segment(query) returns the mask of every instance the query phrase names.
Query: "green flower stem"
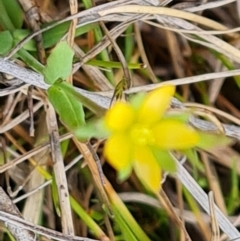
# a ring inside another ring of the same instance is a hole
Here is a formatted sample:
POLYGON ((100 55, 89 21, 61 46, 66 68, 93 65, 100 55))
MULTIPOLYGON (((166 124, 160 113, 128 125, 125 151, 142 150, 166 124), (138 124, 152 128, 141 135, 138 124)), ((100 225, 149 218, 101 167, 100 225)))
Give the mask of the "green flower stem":
POLYGON ((70 196, 70 200, 71 206, 76 213, 84 222, 93 232, 95 236, 101 240, 103 240, 106 235, 102 230, 97 224, 89 215, 79 204, 72 196, 70 196))
POLYGON ((126 240, 131 241, 137 240, 142 241, 151 241, 145 233, 137 223, 128 210, 125 205, 119 197, 108 181, 106 181, 105 189, 108 195, 110 202, 112 205, 112 210, 116 219, 117 222, 120 227, 121 230, 124 237, 128 237, 130 239, 126 239, 126 240))

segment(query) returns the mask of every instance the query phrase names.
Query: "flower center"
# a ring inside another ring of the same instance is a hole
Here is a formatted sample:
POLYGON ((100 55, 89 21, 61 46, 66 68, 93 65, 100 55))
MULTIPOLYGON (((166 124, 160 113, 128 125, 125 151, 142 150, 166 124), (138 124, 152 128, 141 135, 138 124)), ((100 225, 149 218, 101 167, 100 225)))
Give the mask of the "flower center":
POLYGON ((133 126, 130 131, 130 136, 133 142, 138 145, 144 146, 146 145, 153 144, 155 139, 153 135, 152 131, 148 126, 136 124, 136 125, 133 126))

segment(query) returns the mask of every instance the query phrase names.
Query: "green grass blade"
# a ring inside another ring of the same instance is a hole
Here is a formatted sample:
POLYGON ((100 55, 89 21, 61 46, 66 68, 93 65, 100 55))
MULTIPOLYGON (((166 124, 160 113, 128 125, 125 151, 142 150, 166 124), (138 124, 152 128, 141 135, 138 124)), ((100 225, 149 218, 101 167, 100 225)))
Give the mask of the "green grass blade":
POLYGON ((102 240, 102 238, 106 236, 106 235, 102 230, 97 224, 89 215, 79 204, 72 196, 70 196, 70 200, 71 206, 72 208, 75 212, 84 222, 92 231, 96 237, 102 240))
POLYGON ((44 68, 44 66, 32 55, 24 49, 20 49, 17 53, 17 55, 26 63, 28 67, 32 67, 31 68, 39 73, 43 73, 42 72, 44 68))
POLYGON ((4 4, 4 2, 3 4, 4 0, 0 0, 0 25, 2 25, 2 27, 6 30, 13 30, 14 28, 14 26, 8 14, 4 4))
POLYGON ((8 53, 11 49, 13 45, 13 38, 10 32, 10 31, 7 30, 5 31, 0 32, 0 40, 1 38, 0 45, 0 54, 3 55, 8 53))
POLYGON ((131 58, 133 54, 134 48, 134 40, 133 29, 133 25, 131 25, 126 29, 125 33, 126 35, 124 40, 125 42, 124 55, 126 59, 127 62, 131 61, 131 58))
MULTIPOLYGON (((107 68, 118 68, 116 69, 122 68, 122 66, 120 62, 108 61, 98 60, 92 59, 94 60, 89 60, 86 64, 94 66, 102 67, 107 68)), ((139 63, 129 63, 128 66, 129 69, 139 69, 143 68, 143 64, 139 63)))
POLYGON ((15 28, 21 28, 23 23, 24 18, 23 17, 23 12, 19 3, 17 0, 4 0, 3 3, 5 7, 6 11, 8 15, 11 20, 12 23, 15 28))
MULTIPOLYGON (((52 47, 57 44, 67 32, 70 24, 71 23, 67 22, 59 25, 47 31, 43 32, 43 44, 45 49, 51 47, 52 47)), ((18 43, 25 38, 31 33, 31 31, 27 29, 16 29, 12 31, 12 34, 16 45, 18 43)), ((93 23, 77 28, 75 33, 75 37, 79 36, 95 28, 97 25, 96 23, 93 23)), ((28 51, 37 51, 35 41, 32 39, 26 43, 23 48, 28 51)), ((48 24, 44 24, 41 26, 42 28, 47 26, 50 25, 49 22, 48 24)), ((53 24, 52 21, 51 24, 53 24)))
MULTIPOLYGON (((212 51, 213 53, 222 63, 228 70, 234 70, 236 69, 234 65, 227 57, 222 54, 219 53, 215 51, 212 51)), ((240 88, 240 76, 233 76, 233 77, 239 88, 240 88)))
MULTIPOLYGON (((101 29, 98 25, 93 31, 94 31, 94 35, 97 42, 100 42, 102 40, 103 36, 101 29)), ((100 59, 104 61, 110 61, 110 58, 106 49, 104 49, 99 55, 100 59)), ((110 83, 114 84, 114 75, 111 69, 108 69, 110 70, 106 72, 106 75, 110 83)), ((91 0, 83 0, 83 3, 86 9, 93 7, 92 2, 91 0)))
POLYGON ((228 204, 227 206, 228 214, 234 214, 235 209, 239 206, 239 191, 238 189, 239 183, 237 169, 237 160, 233 160, 232 164, 233 164, 231 171, 231 179, 230 192, 227 198, 227 202, 228 204))

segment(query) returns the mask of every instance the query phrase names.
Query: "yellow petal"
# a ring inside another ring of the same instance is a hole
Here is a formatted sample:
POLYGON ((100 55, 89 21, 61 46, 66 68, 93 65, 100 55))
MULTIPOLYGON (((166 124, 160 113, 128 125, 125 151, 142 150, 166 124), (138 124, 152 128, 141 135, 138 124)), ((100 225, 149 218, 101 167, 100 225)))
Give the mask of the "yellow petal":
POLYGON ((135 113, 132 107, 127 103, 121 102, 117 102, 112 108, 108 110, 105 116, 104 121, 107 128, 111 131, 121 131, 125 130, 129 127, 131 126, 134 121, 135 115, 135 113))
POLYGON ((154 157, 151 151, 148 147, 142 147, 140 148, 136 148, 134 152, 134 170, 136 174, 141 181, 144 185, 145 186, 154 192, 160 191, 159 190, 161 186, 161 180, 162 176, 160 166, 159 166, 157 161, 154 157))
POLYGON ((199 134, 194 129, 187 125, 179 121, 175 120, 162 120, 152 128, 152 132, 154 133, 155 139, 155 145, 160 148, 163 149, 186 149, 194 147, 198 143, 199 139, 199 134))
POLYGON ((167 85, 169 86, 164 86, 154 90, 147 94, 140 108, 138 113, 138 117, 140 122, 146 124, 151 124, 157 121, 161 118, 168 107, 170 103, 171 99, 171 98, 174 94, 175 90, 174 86, 167 85))
POLYGON ((132 155, 133 151, 132 150, 132 146, 129 140, 128 136, 125 135, 121 133, 117 134, 115 134, 110 137, 106 142, 104 148, 104 154, 109 163, 117 170, 122 170, 127 168, 128 166, 132 164, 132 155))

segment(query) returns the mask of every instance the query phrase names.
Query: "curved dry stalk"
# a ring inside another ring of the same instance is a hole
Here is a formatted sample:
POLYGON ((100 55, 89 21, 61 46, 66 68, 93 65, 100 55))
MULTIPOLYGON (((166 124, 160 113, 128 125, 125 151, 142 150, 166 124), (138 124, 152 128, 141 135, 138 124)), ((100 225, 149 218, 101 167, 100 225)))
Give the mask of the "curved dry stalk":
POLYGON ((165 26, 158 23, 147 20, 142 20, 142 19, 140 20, 150 25, 160 28, 172 31, 179 33, 184 33, 200 35, 215 35, 228 34, 238 32, 240 31, 240 27, 238 27, 226 30, 205 30, 198 28, 194 25, 191 26, 194 26, 194 29, 183 29, 175 28, 172 26, 165 26))
POLYGON ((123 5, 125 6, 121 6, 105 9, 106 10, 101 10, 98 12, 100 16, 104 16, 110 14, 114 14, 119 13, 123 14, 126 13, 147 14, 151 14, 155 15, 156 14, 163 15, 180 18, 198 23, 206 26, 212 29, 221 30, 227 30, 228 28, 223 25, 212 20, 201 16, 184 11, 171 8, 158 7, 150 6, 130 5, 123 5))
POLYGON ((232 115, 225 112, 216 108, 210 106, 202 105, 204 104, 192 103, 184 103, 184 106, 188 107, 189 109, 194 108, 192 109, 197 108, 200 110, 205 110, 227 119, 232 122, 240 126, 240 120, 232 115))

